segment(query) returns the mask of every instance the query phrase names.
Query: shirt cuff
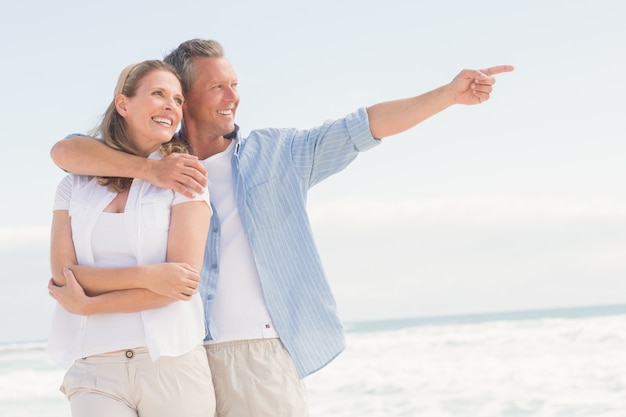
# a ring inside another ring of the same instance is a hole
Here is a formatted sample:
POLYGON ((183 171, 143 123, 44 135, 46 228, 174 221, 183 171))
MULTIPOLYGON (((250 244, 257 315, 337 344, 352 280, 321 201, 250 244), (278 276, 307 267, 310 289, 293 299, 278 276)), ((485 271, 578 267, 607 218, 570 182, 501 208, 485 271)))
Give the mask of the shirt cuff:
POLYGON ((367 108, 363 107, 348 115, 345 118, 348 131, 353 142, 356 148, 359 152, 365 151, 374 147, 381 143, 381 139, 375 139, 372 135, 369 126, 369 121, 366 109, 367 108))

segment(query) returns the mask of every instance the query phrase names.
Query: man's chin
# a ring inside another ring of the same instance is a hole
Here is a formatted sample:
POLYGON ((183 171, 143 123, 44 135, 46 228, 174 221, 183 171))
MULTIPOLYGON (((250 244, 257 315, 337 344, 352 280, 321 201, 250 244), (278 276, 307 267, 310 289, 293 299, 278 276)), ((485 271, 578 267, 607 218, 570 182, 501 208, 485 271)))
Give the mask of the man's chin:
POLYGON ((233 123, 228 132, 223 134, 223 137, 228 139, 232 139, 236 137, 239 129, 237 125, 233 123))
POLYGON ((235 132, 236 130, 236 126, 234 122, 224 126, 222 130, 222 134, 223 136, 227 136, 235 132))

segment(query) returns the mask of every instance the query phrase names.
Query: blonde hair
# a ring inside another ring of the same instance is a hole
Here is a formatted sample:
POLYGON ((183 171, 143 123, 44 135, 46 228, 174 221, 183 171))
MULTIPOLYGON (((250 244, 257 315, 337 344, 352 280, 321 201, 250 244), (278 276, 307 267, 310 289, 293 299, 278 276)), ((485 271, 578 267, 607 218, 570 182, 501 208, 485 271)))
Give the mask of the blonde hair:
MULTIPOLYGON (((115 104, 115 98, 120 94, 130 97, 135 96, 141 80, 150 73, 156 71, 166 71, 174 74, 182 85, 182 80, 174 67, 160 60, 147 60, 127 66, 120 74, 114 92, 114 96, 103 116, 102 121, 98 127, 93 130, 92 135, 100 136, 105 144, 113 149, 139 156, 144 156, 137 148, 128 133, 128 128, 125 120, 117 111, 115 104)), ((98 183, 104 186, 108 186, 113 192, 120 192, 129 188, 132 182, 132 178, 118 177, 97 177, 98 183)), ((170 141, 162 145, 160 150, 162 155, 166 156, 172 153, 190 153, 190 148, 175 135, 170 141)))

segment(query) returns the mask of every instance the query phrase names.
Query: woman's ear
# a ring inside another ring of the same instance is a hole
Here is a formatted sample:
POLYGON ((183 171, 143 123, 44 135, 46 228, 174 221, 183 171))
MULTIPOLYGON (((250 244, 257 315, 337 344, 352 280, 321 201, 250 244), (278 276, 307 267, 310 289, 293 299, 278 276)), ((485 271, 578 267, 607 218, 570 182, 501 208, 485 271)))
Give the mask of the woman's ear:
POLYGON ((127 113, 127 97, 123 94, 119 94, 115 97, 114 101, 117 112, 123 117, 125 117, 127 113))

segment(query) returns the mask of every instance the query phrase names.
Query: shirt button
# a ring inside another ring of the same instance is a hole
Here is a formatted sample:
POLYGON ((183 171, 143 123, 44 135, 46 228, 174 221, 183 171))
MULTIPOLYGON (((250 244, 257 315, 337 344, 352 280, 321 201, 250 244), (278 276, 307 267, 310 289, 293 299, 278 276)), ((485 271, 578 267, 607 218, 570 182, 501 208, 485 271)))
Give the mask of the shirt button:
POLYGON ((131 350, 126 350, 125 352, 125 356, 129 359, 133 358, 134 354, 135 353, 131 350))

